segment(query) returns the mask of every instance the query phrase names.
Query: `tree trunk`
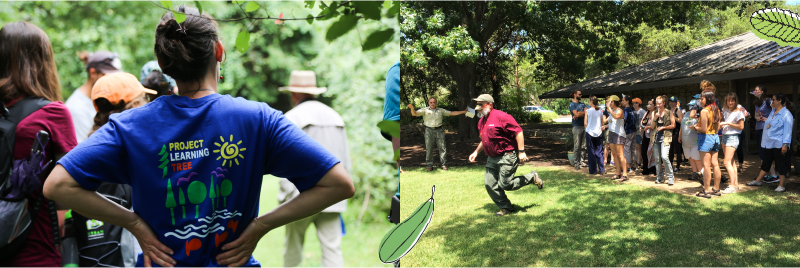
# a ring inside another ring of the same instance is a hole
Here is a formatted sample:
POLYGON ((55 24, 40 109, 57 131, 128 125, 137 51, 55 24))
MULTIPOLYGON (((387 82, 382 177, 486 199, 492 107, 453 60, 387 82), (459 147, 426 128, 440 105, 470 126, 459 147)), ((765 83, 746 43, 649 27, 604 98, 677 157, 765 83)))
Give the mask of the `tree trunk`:
MULTIPOLYGON (((502 106, 502 100, 501 102, 500 94, 502 90, 502 86, 500 84, 497 80, 497 74, 493 73, 491 81, 492 87, 492 96, 494 99, 495 104, 494 104, 497 108, 503 107, 504 110, 506 108, 502 106)), ((496 72, 496 69, 494 69, 493 72, 496 72)))
MULTIPOLYGON (((477 80, 476 75, 477 69, 476 71, 477 63, 455 64, 454 62, 450 62, 447 67, 446 70, 455 81, 457 86, 458 106, 459 109, 463 109, 469 106, 473 98, 478 97, 474 95, 477 80)), ((471 118, 464 116, 459 116, 459 126, 456 141, 474 141, 478 140, 477 125, 477 117, 471 118)))

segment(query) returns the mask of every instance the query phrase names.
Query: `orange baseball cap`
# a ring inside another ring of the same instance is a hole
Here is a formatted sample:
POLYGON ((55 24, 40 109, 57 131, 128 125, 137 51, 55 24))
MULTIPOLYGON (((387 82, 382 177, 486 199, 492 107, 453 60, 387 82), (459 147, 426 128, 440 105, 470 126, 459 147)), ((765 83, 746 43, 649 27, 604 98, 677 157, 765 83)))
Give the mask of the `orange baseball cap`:
POLYGON ((92 89, 91 98, 96 111, 99 111, 95 101, 100 98, 105 98, 111 103, 116 105, 123 101, 129 103, 144 93, 153 94, 157 94, 157 92, 150 89, 144 88, 137 78, 132 74, 121 72, 117 72, 115 73, 107 74, 97 80, 92 89))
POLYGON ((641 104, 642 102, 640 98, 636 98, 632 100, 632 102, 641 104))

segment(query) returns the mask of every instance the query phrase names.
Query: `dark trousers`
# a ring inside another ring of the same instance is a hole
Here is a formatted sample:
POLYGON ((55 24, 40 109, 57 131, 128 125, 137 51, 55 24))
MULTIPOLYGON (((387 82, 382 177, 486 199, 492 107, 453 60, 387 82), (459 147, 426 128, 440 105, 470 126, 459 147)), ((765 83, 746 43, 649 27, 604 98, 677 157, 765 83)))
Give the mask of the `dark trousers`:
POLYGON ((769 149, 764 149, 764 160, 762 161, 761 168, 762 171, 769 172, 769 171, 774 161, 775 165, 775 169, 778 174, 786 176, 790 170, 791 165, 790 160, 790 151, 783 155, 781 152, 782 148, 771 148, 769 149))
POLYGON ((604 163, 603 158, 603 136, 593 137, 587 133, 585 134, 586 142, 586 147, 588 152, 588 156, 589 174, 596 174, 599 168, 599 173, 605 173, 604 163))
MULTIPOLYGON (((763 133, 763 129, 761 130, 756 130, 755 133, 757 141, 757 143, 759 147, 758 152, 759 158, 763 161, 764 159, 765 149, 761 147, 761 141, 763 133)), ((740 141, 740 148, 741 146, 741 139, 740 141)))
POLYGON ((743 152, 743 148, 748 145, 748 141, 745 140, 745 136, 743 132, 739 134, 739 145, 735 151, 738 161, 740 169, 742 165, 744 160, 743 152))
POLYGON ((641 150, 642 164, 643 162, 642 169, 642 174, 645 175, 656 174, 656 172, 655 167, 649 168, 649 163, 647 155, 647 150, 649 146, 650 142, 651 139, 643 136, 642 146, 641 150))
MULTIPOLYGON (((669 158, 670 163, 675 164, 672 166, 676 167, 679 167, 682 161, 683 155, 684 155, 682 147, 682 144, 675 138, 673 138, 672 142, 670 143, 670 147, 668 155, 668 160, 669 158), (673 155, 675 155, 676 160, 673 160, 673 155)), ((673 133, 673 137, 678 137, 677 136, 677 133, 673 133)))

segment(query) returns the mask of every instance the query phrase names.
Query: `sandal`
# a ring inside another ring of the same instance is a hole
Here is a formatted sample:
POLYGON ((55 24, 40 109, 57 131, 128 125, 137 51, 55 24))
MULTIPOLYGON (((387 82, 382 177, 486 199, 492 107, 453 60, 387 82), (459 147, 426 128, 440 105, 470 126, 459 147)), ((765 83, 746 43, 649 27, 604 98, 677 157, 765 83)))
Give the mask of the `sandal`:
POLYGON ((628 177, 626 176, 622 176, 619 181, 620 182, 624 182, 628 180, 628 177))
POLYGON ((621 176, 622 175, 615 175, 610 179, 614 180, 618 180, 621 176))
POLYGON ((710 195, 703 190, 700 191, 700 192, 696 194, 697 197, 701 197, 709 199, 711 198, 711 195, 710 195))
POLYGON ((716 190, 712 188, 712 192, 710 193, 708 193, 708 194, 716 196, 721 196, 722 194, 721 195, 720 190, 716 190))

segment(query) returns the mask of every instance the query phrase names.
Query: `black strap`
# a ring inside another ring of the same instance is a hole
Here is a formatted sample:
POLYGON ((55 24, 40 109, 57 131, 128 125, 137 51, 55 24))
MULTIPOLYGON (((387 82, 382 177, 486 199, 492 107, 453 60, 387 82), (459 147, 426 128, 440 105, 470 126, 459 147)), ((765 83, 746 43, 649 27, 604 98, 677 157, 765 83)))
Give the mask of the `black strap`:
POLYGON ((21 99, 12 105, 9 109, 9 116, 7 120, 15 124, 19 124, 22 120, 34 112, 40 109, 46 105, 50 103, 50 101, 42 98, 30 97, 26 97, 21 99))

